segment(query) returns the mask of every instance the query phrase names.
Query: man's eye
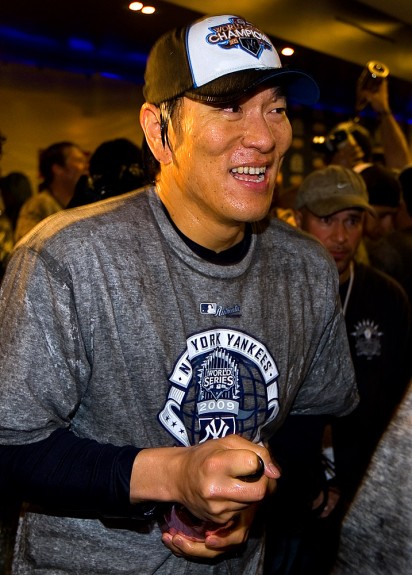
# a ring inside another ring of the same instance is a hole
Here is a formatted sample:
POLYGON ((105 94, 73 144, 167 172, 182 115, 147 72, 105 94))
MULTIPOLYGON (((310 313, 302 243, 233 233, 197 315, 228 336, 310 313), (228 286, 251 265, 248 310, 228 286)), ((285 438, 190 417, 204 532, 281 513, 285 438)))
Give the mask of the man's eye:
POLYGON ((236 103, 231 103, 233 104, 227 105, 224 109, 225 111, 233 113, 237 113, 241 111, 240 105, 236 103))
POLYGON ((281 114, 286 114, 287 110, 286 107, 282 106, 284 107, 277 107, 272 110, 274 112, 272 113, 281 114))

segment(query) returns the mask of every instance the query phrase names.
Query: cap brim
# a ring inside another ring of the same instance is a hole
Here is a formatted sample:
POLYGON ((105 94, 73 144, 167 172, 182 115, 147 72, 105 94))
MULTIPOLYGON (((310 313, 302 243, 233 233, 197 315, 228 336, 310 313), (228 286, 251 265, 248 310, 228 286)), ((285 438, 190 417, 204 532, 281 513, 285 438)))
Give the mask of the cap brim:
POLYGON ((299 70, 293 70, 286 68, 275 69, 271 68, 269 69, 250 69, 227 74, 202 86, 196 88, 185 92, 185 95, 193 99, 211 103, 219 104, 229 102, 240 98, 255 88, 263 84, 267 84, 281 87, 284 91, 287 98, 296 103, 308 105, 313 105, 319 98, 319 87, 313 78, 309 75, 299 70))
POLYGON ((343 210, 352 209, 358 209, 369 212, 376 217, 376 213, 372 206, 365 201, 360 200, 359 196, 351 196, 350 194, 340 197, 333 197, 319 200, 306 205, 307 209, 315 215, 319 217, 326 217, 343 210))

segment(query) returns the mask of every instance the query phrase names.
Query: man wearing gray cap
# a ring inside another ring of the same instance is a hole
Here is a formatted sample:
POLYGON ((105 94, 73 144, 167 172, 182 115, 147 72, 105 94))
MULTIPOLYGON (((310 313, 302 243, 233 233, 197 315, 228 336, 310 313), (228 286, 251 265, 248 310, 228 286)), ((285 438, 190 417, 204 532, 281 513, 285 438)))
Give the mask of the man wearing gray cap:
MULTIPOLYGON (((373 268, 356 262, 356 253, 362 237, 365 212, 373 213, 373 208, 369 205, 367 190, 363 178, 352 170, 336 165, 331 165, 326 168, 314 171, 301 184, 296 197, 296 222, 301 229, 318 238, 334 259, 339 273, 340 295, 360 398, 359 406, 350 414, 340 418, 331 418, 332 445, 334 457, 335 475, 329 482, 329 496, 322 516, 337 524, 359 485, 374 450, 408 384, 411 373, 410 349, 411 344, 410 321, 410 310, 406 295, 400 285, 391 278, 373 268)), ((329 523, 322 536, 323 560, 328 546, 325 538, 334 535, 329 523)))
POLYGON ((99 203, 58 214, 20 243, 10 263, 1 292, 0 431, 0 487, 28 502, 17 538, 15 573, 70 574, 260 574, 264 555, 262 526, 255 518, 260 503, 275 487, 279 472, 264 445, 290 412, 346 414, 356 406, 357 394, 344 323, 337 303, 337 272, 319 244, 281 221, 262 222, 270 207, 279 167, 292 139, 286 111, 288 97, 309 105, 317 99, 317 84, 305 73, 282 68, 274 46, 262 31, 238 16, 222 15, 203 19, 183 29, 168 33, 154 45, 147 64, 141 120, 151 161, 153 186, 99 203))

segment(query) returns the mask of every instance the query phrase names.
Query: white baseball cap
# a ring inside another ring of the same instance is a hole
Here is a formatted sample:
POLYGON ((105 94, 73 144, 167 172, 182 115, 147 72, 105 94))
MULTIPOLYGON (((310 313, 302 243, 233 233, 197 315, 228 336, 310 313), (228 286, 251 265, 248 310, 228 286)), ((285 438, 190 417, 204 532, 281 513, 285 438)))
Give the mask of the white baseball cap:
POLYGON ((156 42, 150 52, 146 68, 143 93, 147 101, 156 104, 184 95, 194 99, 212 103, 225 103, 240 97, 252 89, 264 83, 282 87, 286 96, 297 102, 304 104, 314 104, 319 98, 319 87, 312 77, 304 72, 282 67, 278 53, 267 35, 243 18, 235 15, 220 15, 201 19, 185 27, 169 31, 156 42))

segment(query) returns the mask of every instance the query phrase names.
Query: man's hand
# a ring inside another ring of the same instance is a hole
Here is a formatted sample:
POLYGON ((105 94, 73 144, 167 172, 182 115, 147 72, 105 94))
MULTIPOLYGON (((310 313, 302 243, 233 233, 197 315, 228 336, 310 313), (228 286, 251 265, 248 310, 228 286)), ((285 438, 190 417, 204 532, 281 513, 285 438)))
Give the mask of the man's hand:
POLYGON ((362 89, 357 88, 357 97, 358 107, 362 105, 370 104, 373 110, 378 113, 382 114, 386 114, 390 111, 388 87, 388 83, 386 78, 376 85, 376 89, 372 90, 362 89))
POLYGON ((224 524, 231 520, 233 516, 255 502, 261 501, 280 474, 278 470, 274 465, 267 450, 262 446, 254 444, 236 435, 232 435, 225 438, 208 441, 185 450, 176 450, 181 457, 178 467, 179 478, 177 482, 178 492, 172 501, 179 501, 197 517, 217 523, 224 524), (265 469, 260 480, 250 483, 241 479, 256 472, 260 465, 259 458, 263 461, 265 469))
MULTIPOLYGON (((329 486, 327 489, 327 499, 319 516, 321 519, 326 518, 333 512, 340 499, 341 495, 340 491, 337 487, 329 486)), ((312 502, 312 510, 317 510, 323 502, 325 496, 323 492, 312 502)))
POLYGON ((191 537, 186 537, 180 533, 175 533, 165 532, 162 536, 162 543, 178 556, 194 557, 206 559, 212 559, 230 550, 235 546, 239 546, 245 543, 248 537, 249 530, 259 504, 253 504, 248 506, 245 510, 236 515, 229 526, 224 526, 217 530, 206 533, 205 541, 194 541, 191 537))
POLYGON ((131 479, 131 501, 135 503, 146 501, 173 502, 181 504, 201 521, 212 522, 216 525, 216 529, 206 532, 205 541, 196 541, 172 529, 163 534, 162 540, 174 553, 204 557, 213 557, 226 551, 230 546, 243 544, 246 539, 255 513, 256 505, 263 500, 267 493, 274 491, 280 472, 272 461, 266 448, 236 435, 232 435, 224 438, 208 441, 192 447, 143 449, 136 458, 131 479), (259 471, 261 459, 264 465, 264 472, 253 481, 247 481, 248 477, 259 471))

